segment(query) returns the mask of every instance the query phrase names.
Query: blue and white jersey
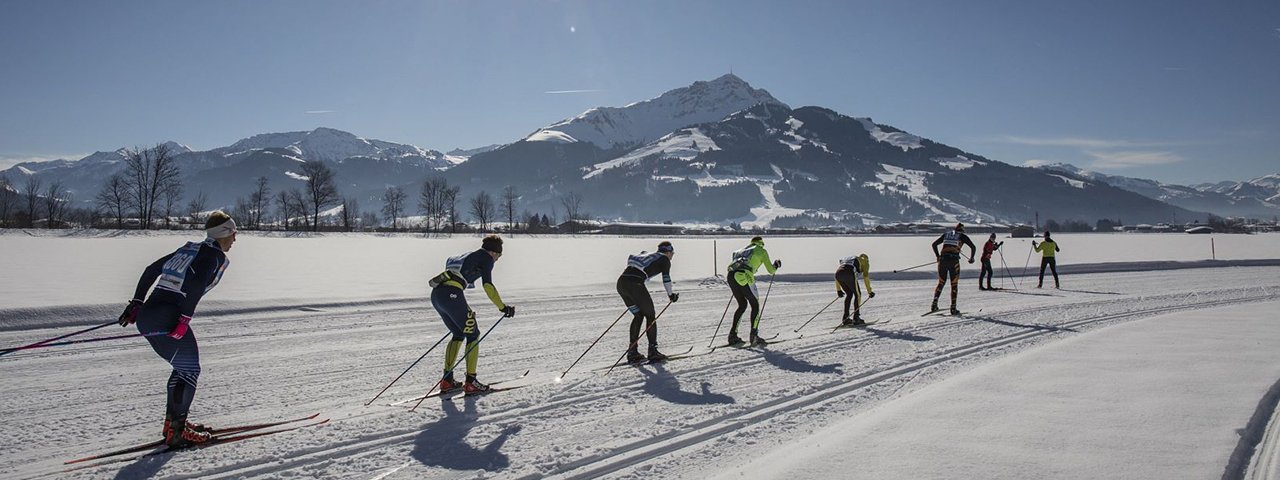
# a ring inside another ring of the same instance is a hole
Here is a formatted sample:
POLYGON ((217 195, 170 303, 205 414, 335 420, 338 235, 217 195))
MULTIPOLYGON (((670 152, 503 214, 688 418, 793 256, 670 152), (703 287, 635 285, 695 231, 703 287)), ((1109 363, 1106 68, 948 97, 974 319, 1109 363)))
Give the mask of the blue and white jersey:
POLYGON ((218 284, 230 262, 215 240, 210 238, 202 242, 189 242, 171 254, 161 258, 149 266, 144 272, 135 291, 135 299, 142 300, 148 289, 155 284, 148 303, 153 301, 180 305, 180 314, 192 316, 196 306, 201 298, 218 284))
POLYGON ((856 272, 861 270, 859 263, 859 256, 850 256, 844 258, 840 260, 840 267, 847 267, 852 269, 856 272))
POLYGON ((445 271, 433 278, 429 283, 432 288, 441 284, 447 284, 454 285, 459 288, 474 288, 474 282, 478 279, 482 279, 485 284, 492 284, 492 270, 495 263, 493 257, 486 251, 482 249, 447 258, 445 265, 445 271))
POLYGON ((671 263, 669 258, 661 252, 647 253, 642 252, 638 254, 628 255, 627 266, 621 276, 627 278, 643 282, 661 272, 664 288, 670 296, 673 292, 673 284, 669 272, 671 263))
POLYGON ((961 234, 954 230, 946 232, 942 235, 943 245, 948 246, 953 246, 958 247, 961 242, 960 236, 961 234))

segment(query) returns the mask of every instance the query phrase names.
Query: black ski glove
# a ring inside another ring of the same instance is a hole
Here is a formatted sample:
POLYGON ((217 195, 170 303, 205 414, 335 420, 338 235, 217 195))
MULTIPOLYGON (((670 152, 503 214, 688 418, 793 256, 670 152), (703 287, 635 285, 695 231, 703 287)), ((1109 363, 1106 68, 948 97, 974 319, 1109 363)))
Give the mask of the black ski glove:
POLYGON ((140 309, 144 302, 136 299, 132 299, 118 319, 118 324, 124 327, 134 323, 140 309))
POLYGON ((868 294, 868 299, 873 298, 875 297, 875 293, 873 291, 869 291, 868 294))
POLYGON ((673 293, 669 295, 669 300, 672 304, 673 303, 677 302, 679 299, 679 294, 677 293, 673 293))
POLYGON ((845 296, 845 293, 842 291, 844 290, 838 290, 836 291, 837 295, 837 298, 841 298, 845 296))
POLYGON ((775 260, 773 264, 775 269, 777 269, 781 268, 782 264, 781 260, 775 260))
POLYGON ((515 313, 515 307, 508 304, 503 307, 500 311, 507 317, 514 317, 515 313))
POLYGON ((973 264, 975 260, 971 257, 968 259, 968 263, 971 264, 973 264))

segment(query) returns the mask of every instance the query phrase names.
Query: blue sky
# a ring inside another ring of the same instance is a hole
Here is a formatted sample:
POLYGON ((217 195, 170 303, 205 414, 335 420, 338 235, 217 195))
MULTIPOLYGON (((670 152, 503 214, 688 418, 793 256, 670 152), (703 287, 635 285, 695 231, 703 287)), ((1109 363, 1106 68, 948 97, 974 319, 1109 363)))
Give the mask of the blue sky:
POLYGON ((1105 172, 1183 183, 1248 178, 1280 171, 1280 2, 1268 1, 871 2, 633 1, 410 2, 406 1, 116 1, 8 0, 0 3, 0 169, 20 159, 75 158, 93 151, 172 140, 200 149, 224 146, 248 135, 329 126, 364 136, 442 150, 514 141, 539 127, 601 105, 619 106, 731 71, 794 107, 817 105, 884 123, 1003 162, 1062 161, 1105 172))

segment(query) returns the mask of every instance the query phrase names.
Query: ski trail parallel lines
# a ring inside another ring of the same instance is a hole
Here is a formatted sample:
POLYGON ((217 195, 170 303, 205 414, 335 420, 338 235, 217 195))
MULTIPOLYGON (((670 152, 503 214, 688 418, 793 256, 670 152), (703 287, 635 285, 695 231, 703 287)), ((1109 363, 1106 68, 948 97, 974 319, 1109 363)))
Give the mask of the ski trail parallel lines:
MULTIPOLYGON (((594 479, 719 437, 723 434, 753 426, 757 421, 771 418, 780 412, 791 411, 837 400, 872 385, 940 364, 1033 338, 1061 332, 1061 330, 1031 330, 1012 334, 949 349, 933 357, 902 363, 887 369, 859 374, 853 378, 832 382, 818 387, 814 391, 794 397, 784 397, 755 406, 745 411, 736 412, 701 422, 682 431, 676 431, 624 445, 609 452, 572 462, 556 470, 522 478, 528 479, 549 476, 572 479, 594 479)), ((1064 323, 1062 327, 1071 328, 1131 317, 1141 317, 1241 302, 1275 299, 1276 294, 1260 298, 1235 299, 1126 312, 1092 317, 1064 323)))

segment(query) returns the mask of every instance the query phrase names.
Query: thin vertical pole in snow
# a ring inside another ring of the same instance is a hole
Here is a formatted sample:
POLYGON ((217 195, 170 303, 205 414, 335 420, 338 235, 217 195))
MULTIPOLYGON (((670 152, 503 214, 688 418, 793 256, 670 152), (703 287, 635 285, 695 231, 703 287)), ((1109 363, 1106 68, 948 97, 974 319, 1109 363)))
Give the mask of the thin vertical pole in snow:
POLYGON ((717 241, 713 239, 713 278, 718 278, 718 248, 717 241))
POLYGON ((1214 244, 1214 240, 1211 236, 1211 253, 1212 257, 1210 257, 1214 260, 1216 260, 1216 248, 1214 244))

